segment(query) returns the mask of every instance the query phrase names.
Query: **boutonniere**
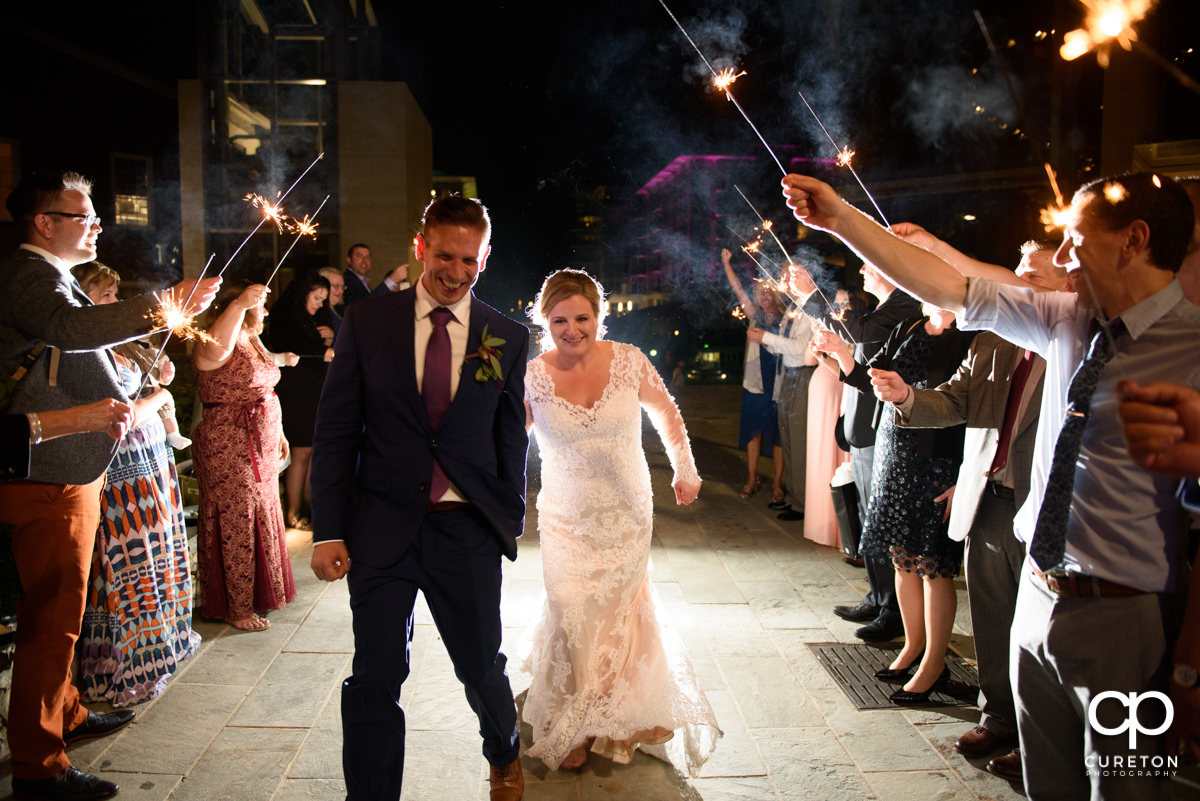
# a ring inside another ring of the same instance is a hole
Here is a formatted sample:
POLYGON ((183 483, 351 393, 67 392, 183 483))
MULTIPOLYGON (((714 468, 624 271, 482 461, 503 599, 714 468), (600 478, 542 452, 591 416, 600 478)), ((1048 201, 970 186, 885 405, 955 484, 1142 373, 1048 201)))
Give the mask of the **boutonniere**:
POLYGON ((502 353, 498 346, 505 344, 507 340, 490 336, 486 323, 481 334, 481 343, 479 349, 473 354, 466 357, 468 359, 478 358, 481 363, 475 374, 475 379, 480 382, 491 380, 499 384, 503 377, 499 359, 502 353))

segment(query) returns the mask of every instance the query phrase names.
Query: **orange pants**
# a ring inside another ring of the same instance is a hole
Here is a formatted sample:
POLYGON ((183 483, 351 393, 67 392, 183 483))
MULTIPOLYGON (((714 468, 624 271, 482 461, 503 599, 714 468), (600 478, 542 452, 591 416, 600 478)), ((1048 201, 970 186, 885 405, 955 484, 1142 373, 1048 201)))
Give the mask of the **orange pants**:
POLYGON ((64 749, 63 735, 84 721, 88 715, 71 680, 71 663, 84 612, 88 575, 100 517, 100 495, 106 479, 103 475, 88 485, 58 485, 27 481, 0 483, 0 519, 14 527, 13 552, 23 591, 18 604, 14 662, 8 726, 9 745, 13 758, 13 777, 38 780, 52 776, 71 766, 64 749))

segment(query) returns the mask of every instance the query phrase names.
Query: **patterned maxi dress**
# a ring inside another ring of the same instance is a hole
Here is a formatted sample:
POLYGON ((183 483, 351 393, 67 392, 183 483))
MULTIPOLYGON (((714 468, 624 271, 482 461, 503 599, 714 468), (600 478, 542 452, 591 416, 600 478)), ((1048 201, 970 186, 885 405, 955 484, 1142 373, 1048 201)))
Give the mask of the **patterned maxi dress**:
MULTIPOLYGON (((123 707, 153 699, 161 693, 178 664, 195 653, 202 638, 192 630, 192 579, 189 568, 188 544, 176 469, 160 416, 153 414, 119 442, 108 472, 101 500, 101 520, 94 552, 80 641, 80 671, 86 699, 123 707)), ((117 369, 128 394, 136 391, 143 374, 122 363, 117 369)))
POLYGON ((626 764, 638 747, 693 775, 711 754, 721 733, 680 638, 663 618, 650 573, 653 502, 649 469, 642 446, 642 407, 647 410, 668 451, 676 479, 698 479, 682 418, 656 371, 638 348, 614 342, 609 382, 593 408, 577 406, 556 395, 553 380, 541 359, 532 360, 526 379, 526 398, 532 410, 542 463, 542 487, 537 500, 546 600, 539 618, 526 633, 520 650, 524 667, 533 677, 522 715, 533 729, 533 745, 527 753, 555 769, 572 748, 594 736, 592 751, 626 764), (633 735, 660 726, 675 733, 665 745, 638 744, 633 735))
POLYGON ((257 612, 279 609, 295 598, 296 593, 287 549, 278 486, 278 466, 282 433, 280 405, 273 389, 281 372, 256 337, 248 345, 238 342, 229 360, 217 370, 197 371, 198 390, 204 406, 203 419, 193 434, 193 454, 200 493, 198 552, 198 576, 201 589, 200 613, 206 617, 235 621, 257 612))

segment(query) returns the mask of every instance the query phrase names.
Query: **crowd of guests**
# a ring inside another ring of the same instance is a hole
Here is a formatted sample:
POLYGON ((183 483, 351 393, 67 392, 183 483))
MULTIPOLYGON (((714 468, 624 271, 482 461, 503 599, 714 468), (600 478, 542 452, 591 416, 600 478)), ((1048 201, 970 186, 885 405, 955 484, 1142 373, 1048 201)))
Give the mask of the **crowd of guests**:
MULTIPOLYGON (((416 250, 423 276, 408 292, 406 264, 369 289, 370 248, 352 245, 344 272, 328 269, 296 276, 267 313, 268 287, 247 282, 186 281, 156 296, 118 301, 119 274, 94 259, 100 227, 85 179, 66 173, 27 176, 7 200, 25 241, 0 273, 0 352, 6 361, 8 411, 29 423, 22 480, 0 482, 0 495, 23 587, 10 719, 15 791, 40 797, 108 797, 117 786, 70 767, 65 744, 118 730, 134 717, 126 707, 154 698, 199 644, 192 611, 253 633, 296 596, 285 529, 314 529, 313 571, 323 580, 349 579, 355 636, 354 672, 343 684, 344 771, 351 794, 400 796, 405 718, 397 699, 408 670, 414 596, 424 593, 480 726, 495 801, 520 801, 523 791, 516 718, 499 628, 500 557, 513 558, 523 526, 527 432, 537 431, 544 468, 539 506, 546 603, 522 642, 522 663, 534 678, 522 715, 534 731, 531 751, 551 768, 577 769, 594 754, 622 763, 642 748, 695 775, 722 735, 680 640, 662 617, 648 570, 653 508, 639 416, 648 411, 670 455, 676 503, 691 504, 702 488, 682 418, 661 378, 638 348, 604 340, 603 288, 588 274, 566 269, 547 277, 530 316, 544 331, 543 354, 528 360, 528 331, 478 301, 471 291, 490 254, 490 220, 479 202, 450 196, 429 204, 416 250), (174 365, 144 341, 163 305, 209 312, 191 355, 203 417, 188 441, 174 417, 174 365), (200 496, 197 574, 193 583, 174 448, 191 447, 200 496), (109 702, 117 712, 87 712, 69 672, 78 638, 83 698, 109 702)), ((1200 183, 1137 173, 1088 184, 1077 192, 1063 243, 1026 242, 1015 270, 978 262, 913 223, 882 228, 812 177, 787 175, 784 194, 799 220, 834 233, 861 256, 864 296, 842 289, 832 302, 803 264, 792 265, 784 283, 755 281, 748 293, 724 250, 725 274, 748 323, 739 444, 749 459, 742 500, 757 494, 760 456, 775 463, 769 506, 823 545, 838 542, 828 484, 847 465, 858 489, 868 596, 836 610, 866 642, 904 641, 877 679, 895 684, 895 705, 924 705, 948 683, 947 653, 963 564, 979 666, 981 720, 954 745, 1037 798, 1161 797, 1168 775, 1096 769, 1186 751, 1200 756, 1200 590, 1187 587, 1186 513, 1200 503, 1200 374, 1195 367, 1200 183), (1175 724, 1137 742, 1120 736, 1123 708, 1105 710, 1094 703, 1108 693, 1169 692, 1175 724)))
MULTIPOLYGON (((94 259, 102 225, 91 202, 91 183, 74 172, 28 174, 7 198, 8 210, 21 229, 22 245, 4 265, 0 341, 5 367, 4 479, 0 484, 0 507, 13 532, 13 553, 22 588, 8 725, 16 794, 48 798, 103 798, 116 793, 117 785, 70 767, 66 744, 114 732, 134 720, 130 707, 158 697, 181 664, 198 651, 200 637, 193 628, 193 612, 251 632, 268 627, 265 614, 295 599, 279 488, 279 471, 292 455, 287 432, 297 445, 287 473, 288 521, 302 529, 315 408, 341 314, 334 308, 356 266, 370 250, 360 243, 350 250, 346 272, 325 270, 296 278, 275 304, 280 321, 272 332, 276 353, 262 343, 268 289, 242 282, 220 286, 219 280, 186 281, 160 293, 120 301, 118 272, 94 259), (171 392, 177 369, 149 337, 161 333, 168 308, 198 314, 212 304, 191 357, 204 416, 190 441, 180 429, 171 392), (190 448, 200 492, 197 574, 192 576, 181 486, 174 451, 190 448), (80 700, 105 701, 117 711, 90 713, 80 700), (76 650, 79 660, 78 689, 70 674, 76 650)), ((406 264, 389 275, 380 288, 396 290, 406 264)))

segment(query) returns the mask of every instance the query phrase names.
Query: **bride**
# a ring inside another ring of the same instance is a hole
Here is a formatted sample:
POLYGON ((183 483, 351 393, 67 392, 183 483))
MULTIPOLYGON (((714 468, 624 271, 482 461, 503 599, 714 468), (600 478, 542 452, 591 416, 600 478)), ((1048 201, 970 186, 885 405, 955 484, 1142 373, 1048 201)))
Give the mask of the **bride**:
POLYGON ((712 752, 721 733, 679 637, 661 618, 649 566, 653 511, 650 474, 642 446, 641 409, 645 408, 666 446, 674 472, 673 486, 677 505, 695 501, 701 485, 682 418, 655 369, 636 347, 603 340, 602 288, 588 273, 563 269, 547 277, 529 316, 547 332, 554 347, 530 363, 526 378, 527 423, 535 428, 542 461, 542 486, 537 502, 546 601, 539 618, 526 633, 521 650, 525 669, 533 675, 522 718, 533 727, 533 744, 527 754, 542 759, 550 768, 580 769, 590 751, 624 765, 639 747, 693 775, 712 752))

